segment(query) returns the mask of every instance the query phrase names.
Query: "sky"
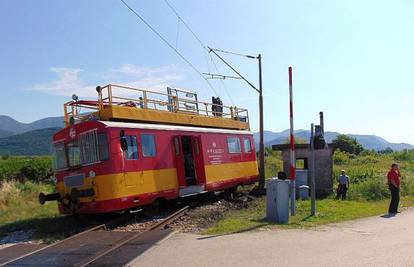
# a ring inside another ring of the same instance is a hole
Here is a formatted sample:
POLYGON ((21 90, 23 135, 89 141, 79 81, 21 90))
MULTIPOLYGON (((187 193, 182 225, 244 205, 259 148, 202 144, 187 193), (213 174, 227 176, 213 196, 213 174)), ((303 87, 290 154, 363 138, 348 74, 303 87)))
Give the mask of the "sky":
MULTIPOLYGON (((295 129, 309 129, 312 122, 317 123, 319 110, 325 112, 325 130, 357 134, 375 134, 390 141, 414 143, 413 103, 414 99, 412 65, 414 61, 414 36, 412 32, 414 25, 414 2, 407 0, 383 1, 335 1, 331 0, 305 1, 250 1, 246 0, 210 1, 168 0, 204 45, 244 54, 256 55, 260 53, 263 59, 263 87, 266 130, 279 131, 289 128, 288 99, 288 67, 293 66, 295 129)), ((0 67, 1 95, 0 114, 10 116, 22 122, 29 122, 46 117, 63 115, 63 104, 75 93, 81 98, 95 98, 95 86, 111 83, 118 83, 160 90, 173 86, 193 90, 199 94, 199 99, 210 100, 212 95, 219 95, 224 103, 249 109, 252 130, 258 130, 258 94, 241 80, 211 80, 214 90, 182 59, 119 1, 112 0, 64 1, 29 0, 25 1, 1 0, 0 5, 0 67)), ((201 72, 217 72, 214 63, 221 74, 234 75, 220 60, 207 52, 163 0, 124 0, 152 25, 163 37, 201 72)), ((258 84, 257 60, 226 54, 221 54, 254 84, 258 84)))

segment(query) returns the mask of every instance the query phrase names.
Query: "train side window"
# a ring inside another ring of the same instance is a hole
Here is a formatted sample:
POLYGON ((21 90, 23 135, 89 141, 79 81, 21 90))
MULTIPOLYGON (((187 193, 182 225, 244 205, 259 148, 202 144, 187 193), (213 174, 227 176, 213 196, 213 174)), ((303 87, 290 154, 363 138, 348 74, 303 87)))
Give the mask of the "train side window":
POLYGON ((241 153, 241 146, 240 139, 236 137, 228 137, 227 139, 228 149, 229 153, 241 153))
POLYGON ((134 160, 138 159, 138 155, 137 140, 136 136, 125 136, 127 144, 126 157, 126 159, 134 160))
POLYGON ((243 138, 244 146, 244 152, 246 153, 250 153, 252 150, 250 139, 246 138, 244 140, 243 138))
POLYGON ((156 151, 155 136, 151 134, 143 134, 141 135, 142 153, 143 157, 155 157, 156 155, 156 151))

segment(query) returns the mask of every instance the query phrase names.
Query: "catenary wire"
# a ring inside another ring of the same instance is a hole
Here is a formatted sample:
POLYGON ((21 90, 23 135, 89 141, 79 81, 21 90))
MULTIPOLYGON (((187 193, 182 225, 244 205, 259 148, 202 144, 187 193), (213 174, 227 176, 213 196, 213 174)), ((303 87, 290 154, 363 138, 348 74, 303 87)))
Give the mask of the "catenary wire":
MULTIPOLYGON (((208 49, 207 47, 201 40, 198 36, 191 28, 182 18, 176 10, 169 2, 168 0, 163 0, 166 4, 172 11, 183 24, 187 29, 199 43, 204 50, 209 56, 212 63, 216 71, 219 72, 217 66, 210 53, 208 53, 208 49)), ((228 91, 228 89, 225 84, 223 80, 220 80, 222 87, 223 88, 233 106, 234 102, 231 96, 228 91)), ((204 55, 209 71, 210 72, 208 60, 205 53, 202 54, 204 55)))
POLYGON ((200 76, 203 78, 210 88, 215 94, 215 95, 219 95, 218 94, 212 85, 200 71, 182 54, 161 35, 157 30, 153 27, 139 14, 130 6, 123 0, 120 0, 126 7, 154 33, 169 47, 183 60, 200 76))

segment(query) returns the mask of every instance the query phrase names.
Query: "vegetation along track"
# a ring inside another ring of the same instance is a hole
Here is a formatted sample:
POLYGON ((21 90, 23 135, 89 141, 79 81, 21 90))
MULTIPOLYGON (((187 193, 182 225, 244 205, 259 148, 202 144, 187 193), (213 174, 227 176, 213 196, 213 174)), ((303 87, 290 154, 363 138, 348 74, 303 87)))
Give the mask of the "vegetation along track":
POLYGON ((60 241, 17 257, 1 264, 1 266, 123 266, 145 251, 160 240, 168 236, 173 231, 166 226, 171 223, 180 218, 191 206, 185 206, 171 214, 162 220, 149 224, 145 231, 135 232, 105 231, 119 225, 130 219, 130 214, 107 223, 99 225, 60 241))

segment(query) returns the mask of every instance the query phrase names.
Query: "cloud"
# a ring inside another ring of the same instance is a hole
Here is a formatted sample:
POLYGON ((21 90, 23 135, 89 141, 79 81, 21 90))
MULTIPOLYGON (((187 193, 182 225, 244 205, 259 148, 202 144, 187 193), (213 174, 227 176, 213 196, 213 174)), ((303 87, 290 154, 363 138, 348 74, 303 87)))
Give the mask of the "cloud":
POLYGON ((174 86, 174 84, 184 79, 181 70, 174 65, 169 65, 158 67, 142 67, 131 64, 124 64, 118 67, 111 68, 99 74, 93 73, 85 73, 84 70, 76 68, 54 67, 48 69, 57 76, 54 80, 35 85, 28 89, 53 95, 70 96, 76 93, 80 98, 89 97, 96 97, 96 93, 95 89, 96 85, 116 84, 148 89, 165 92, 167 86, 174 86), (95 77, 93 79, 87 77, 95 77))
POLYGON ((55 67, 48 69, 57 75, 57 78, 55 80, 45 83, 36 85, 29 89, 43 92, 48 94, 57 95, 67 95, 69 96, 74 93, 75 93, 80 95, 84 93, 88 95, 89 91, 93 92, 93 86, 89 86, 79 78, 79 74, 84 70, 81 69, 73 68, 55 67))

